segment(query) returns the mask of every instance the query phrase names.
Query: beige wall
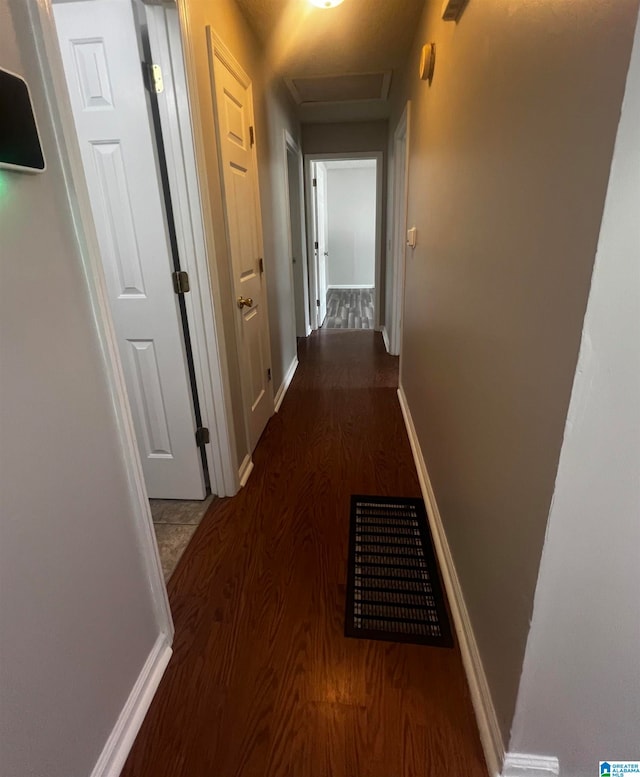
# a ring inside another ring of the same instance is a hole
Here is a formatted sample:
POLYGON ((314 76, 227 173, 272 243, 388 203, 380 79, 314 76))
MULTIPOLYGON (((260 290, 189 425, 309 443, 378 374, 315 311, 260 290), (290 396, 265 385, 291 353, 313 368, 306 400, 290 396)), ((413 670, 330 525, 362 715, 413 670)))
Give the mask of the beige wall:
POLYGON ((302 145, 304 154, 345 153, 367 151, 378 151, 386 153, 388 140, 388 121, 342 123, 308 124, 302 124, 302 145))
POLYGON ((66 777, 91 774, 161 630, 139 534, 136 501, 112 391, 107 379, 104 339, 98 331, 87 274, 80 252, 35 47, 33 27, 25 0, 0 0, 0 66, 25 76, 30 85, 48 169, 38 176, 0 169, 0 771, 4 777, 66 777))
POLYGON ((638 223, 640 188, 640 26, 636 28, 634 51, 611 173, 580 352, 538 583, 510 748, 516 752, 552 754, 559 758, 562 777, 592 775, 599 759, 637 758, 640 715, 640 610, 638 595, 640 588, 640 362, 637 343, 640 330, 640 234, 638 223))
POLYGON ((263 226, 264 258, 271 340, 271 364, 275 394, 296 354, 292 280, 287 241, 287 220, 285 208, 285 161, 283 132, 285 128, 298 140, 300 133, 291 102, 283 87, 270 83, 263 49, 244 19, 234 0, 185 0, 182 6, 182 23, 192 45, 189 54, 193 59, 197 75, 197 98, 205 145, 208 190, 215 241, 215 269, 221 288, 220 304, 228 355, 239 465, 247 453, 240 393, 240 380, 236 346, 234 297, 223 213, 207 49, 206 28, 209 24, 229 49, 252 80, 260 183, 260 194, 263 226))
POLYGON ((471 0, 458 25, 439 19, 440 1, 427 4, 404 77, 395 82, 393 128, 408 97, 412 103, 408 223, 418 228, 418 246, 407 258, 402 380, 433 483, 505 741, 509 734, 577 354, 631 45, 638 0, 607 0, 547 2, 536 0, 471 0), (432 87, 417 78, 420 47, 426 40, 437 43, 437 59, 432 87))

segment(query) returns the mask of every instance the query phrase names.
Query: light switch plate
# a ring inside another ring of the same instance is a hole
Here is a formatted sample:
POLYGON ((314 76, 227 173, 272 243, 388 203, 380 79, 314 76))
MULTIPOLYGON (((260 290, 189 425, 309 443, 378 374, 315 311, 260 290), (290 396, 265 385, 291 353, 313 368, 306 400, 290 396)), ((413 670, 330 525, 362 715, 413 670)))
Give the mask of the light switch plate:
POLYGON ((416 248, 417 238, 417 228, 412 226, 407 232, 407 245, 412 248, 416 248))

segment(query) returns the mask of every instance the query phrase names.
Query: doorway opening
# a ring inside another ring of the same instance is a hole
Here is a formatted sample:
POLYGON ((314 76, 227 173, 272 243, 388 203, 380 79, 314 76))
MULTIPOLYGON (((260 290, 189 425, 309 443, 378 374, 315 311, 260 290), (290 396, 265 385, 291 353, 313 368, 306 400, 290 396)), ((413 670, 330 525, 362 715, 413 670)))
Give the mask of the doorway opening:
POLYGON ((382 189, 382 153, 359 153, 346 155, 307 155, 306 160, 307 186, 307 227, 309 256, 313 258, 310 264, 310 299, 315 302, 311 314, 312 328, 344 330, 363 329, 380 329, 382 189))
POLYGON ((216 389, 208 361, 217 350, 214 333, 206 332, 206 318, 212 316, 209 281, 192 261, 197 252, 197 208, 184 204, 199 202, 194 167, 185 147, 175 148, 176 137, 190 137, 189 115, 182 104, 188 99, 177 9, 145 6, 137 0, 82 0, 73 3, 52 1, 56 41, 73 122, 65 136, 71 154, 78 157, 72 182, 93 223, 100 264, 98 282, 104 290, 124 381, 146 492, 152 503, 157 539, 166 538, 159 546, 164 567, 167 552, 180 555, 190 538, 182 515, 187 504, 208 506, 212 493, 223 495, 229 490, 220 445, 210 445, 212 436, 218 442, 214 403, 216 389), (148 62, 163 63, 152 70, 148 62))

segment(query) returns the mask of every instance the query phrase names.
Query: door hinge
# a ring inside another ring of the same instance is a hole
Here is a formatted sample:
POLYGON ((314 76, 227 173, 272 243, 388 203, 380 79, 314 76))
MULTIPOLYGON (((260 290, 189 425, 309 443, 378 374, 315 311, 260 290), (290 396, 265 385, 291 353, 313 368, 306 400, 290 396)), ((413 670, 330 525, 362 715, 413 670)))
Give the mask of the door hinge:
POLYGON ((312 185, 313 187, 317 187, 317 180, 318 179, 314 178, 312 180, 312 185))
POLYGON ((272 375, 271 368, 268 368, 267 371, 267 376, 269 381, 273 380, 272 379, 272 375))
POLYGON ((188 273, 185 271, 177 271, 172 274, 173 284, 174 290, 176 294, 182 294, 186 293, 190 291, 190 286, 188 273))
POLYGON ((142 63, 146 66, 147 72, 147 84, 149 91, 158 94, 162 93, 164 90, 163 77, 161 67, 155 64, 142 63))
POLYGON ((315 241, 314 244, 314 249, 317 250, 319 249, 319 245, 318 241, 315 241))
POLYGON ((259 267, 260 273, 264 273, 264 261, 262 257, 260 257, 259 260, 259 267))
POLYGON ((254 128, 255 127, 251 126, 249 127, 250 143, 251 147, 253 147, 255 143, 255 135, 254 128))
POLYGON ((200 427, 196 430, 195 435, 196 443, 197 447, 202 447, 205 445, 210 443, 210 433, 208 428, 204 427, 200 427))
POLYGON ((317 298, 316 303, 316 304, 319 309, 320 305, 320 300, 318 299, 317 298))

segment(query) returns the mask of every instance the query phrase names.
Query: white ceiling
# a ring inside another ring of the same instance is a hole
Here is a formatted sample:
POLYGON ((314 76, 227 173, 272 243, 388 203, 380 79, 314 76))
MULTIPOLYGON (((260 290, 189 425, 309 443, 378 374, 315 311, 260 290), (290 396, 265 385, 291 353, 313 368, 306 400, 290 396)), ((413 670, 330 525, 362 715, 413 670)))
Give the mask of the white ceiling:
MULTIPOLYGON (((331 9, 317 9, 306 0, 236 0, 248 22, 265 46, 269 67, 278 75, 292 80, 318 76, 340 76, 383 73, 396 70, 403 65, 426 0, 346 0, 338 7, 331 9)), ((333 78, 330 104, 318 105, 319 94, 314 102, 300 104, 301 120, 347 120, 384 117, 387 113, 387 100, 349 101, 335 100, 341 91, 333 78)), ((345 78, 344 96, 354 80, 345 78)))

